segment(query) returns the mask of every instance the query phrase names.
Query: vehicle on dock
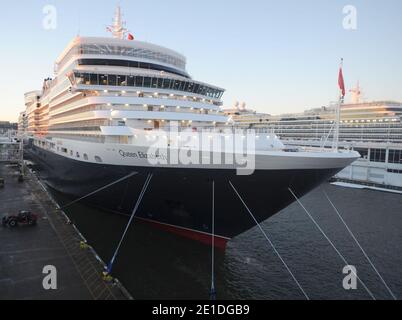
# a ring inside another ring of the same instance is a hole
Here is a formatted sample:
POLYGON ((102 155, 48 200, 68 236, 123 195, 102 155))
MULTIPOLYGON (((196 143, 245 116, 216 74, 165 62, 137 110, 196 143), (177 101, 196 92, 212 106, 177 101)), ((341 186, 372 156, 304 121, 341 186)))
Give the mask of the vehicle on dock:
POLYGON ((29 211, 21 211, 16 215, 5 215, 2 219, 2 225, 5 227, 9 227, 13 228, 18 226, 21 225, 27 225, 32 226, 37 224, 38 216, 34 214, 29 211))

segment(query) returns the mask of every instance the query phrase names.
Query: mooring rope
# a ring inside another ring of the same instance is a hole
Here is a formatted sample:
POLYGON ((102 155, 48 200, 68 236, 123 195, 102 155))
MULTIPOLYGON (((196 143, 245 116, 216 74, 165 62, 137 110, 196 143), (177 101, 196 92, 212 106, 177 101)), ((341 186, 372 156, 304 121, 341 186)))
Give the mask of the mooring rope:
POLYGON ((311 300, 307 294, 293 273, 280 254, 276 247, 270 239, 257 220, 242 198, 239 193, 234 186, 230 180, 229 183, 240 200, 262 233, 266 239, 273 249, 275 253, 279 258, 299 288, 307 300, 311 300))
POLYGON ((59 210, 63 210, 73 205, 74 204, 79 202, 91 196, 108 188, 125 180, 133 176, 138 174, 137 172, 133 172, 128 175, 109 184, 90 193, 84 196, 65 205, 59 208, 59 210))
POLYGON ((111 260, 108 266, 107 271, 110 275, 111 274, 113 266, 114 263, 119 251, 122 244, 124 240, 135 215, 141 203, 145 193, 148 188, 149 184, 153 177, 153 174, 148 174, 147 178, 145 182, 141 192, 134 208, 131 216, 128 222, 124 232, 119 243, 111 260))
POLYGON ((210 299, 212 300, 216 300, 215 276, 215 181, 213 181, 212 184, 212 242, 211 263, 211 284, 210 299))
POLYGON ((382 282, 394 300, 397 300, 397 298, 377 269, 374 264, 353 233, 343 218, 339 211, 331 200, 328 195, 324 189, 322 189, 323 192, 329 202, 341 221, 344 225, 348 232, 362 252, 365 257, 382 282))
POLYGON ((126 196, 129 188, 130 180, 127 179, 127 181, 126 185, 125 190, 122 196, 118 209, 121 210, 122 207, 125 199, 126 199, 126 196))
MULTIPOLYGON (((314 224, 326 239, 336 252, 345 264, 345 265, 349 265, 349 264, 345 258, 326 234, 324 231, 309 212, 304 206, 297 196, 296 195, 291 188, 288 188, 289 192, 291 193, 298 203, 303 209, 314 224)), ((372 293, 365 284, 356 273, 357 272, 352 271, 354 275, 360 282, 373 300, 376 300, 375 296, 372 293)))

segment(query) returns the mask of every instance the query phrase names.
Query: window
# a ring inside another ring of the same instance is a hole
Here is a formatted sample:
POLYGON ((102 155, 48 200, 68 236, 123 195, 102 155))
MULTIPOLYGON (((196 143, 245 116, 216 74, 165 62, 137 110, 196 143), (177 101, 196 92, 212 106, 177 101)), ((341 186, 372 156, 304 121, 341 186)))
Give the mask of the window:
POLYGON ((93 66, 117 66, 133 68, 139 68, 143 69, 152 70, 171 73, 187 78, 189 78, 188 74, 184 71, 180 70, 179 69, 152 63, 147 63, 135 61, 129 61, 117 59, 82 59, 78 60, 78 65, 93 66))
POLYGON ((78 151, 76 154, 77 159, 78 158, 80 158, 80 155, 78 151))
POLYGON ((389 163, 397 164, 402 163, 402 150, 390 150, 389 153, 389 163))
POLYGON ((368 155, 368 149, 360 148, 355 148, 354 150, 358 152, 359 152, 359 153, 361 156, 361 158, 366 159, 367 159, 368 155))
POLYGON ((80 84, 91 85, 128 86, 141 88, 143 87, 148 88, 173 90, 193 93, 206 96, 212 98, 219 99, 223 96, 223 91, 188 81, 183 81, 172 79, 156 78, 137 76, 115 75, 84 73, 75 73, 76 84, 80 84))
POLYGON ((120 86, 127 86, 127 82, 126 77, 125 75, 121 75, 117 76, 117 85, 120 86))
POLYGON ((149 88, 151 85, 151 78, 149 77, 144 77, 144 81, 143 86, 147 88, 149 88))
POLYGON ((149 64, 141 62, 139 62, 138 65, 139 68, 144 69, 150 69, 149 64))
POLYGON ((155 88, 157 88, 158 84, 158 79, 156 78, 152 78, 152 86, 150 87, 155 88))
POLYGON ((70 156, 73 156, 73 152, 74 151, 70 150, 70 156))
POLYGON ((144 77, 140 76, 136 76, 135 79, 135 86, 138 87, 143 87, 144 85, 144 77))
POLYGON ((370 161, 373 162, 380 162, 385 163, 386 157, 386 150, 384 149, 371 149, 370 152, 370 161))
POLYGON ((101 158, 102 157, 96 156, 94 157, 96 162, 98 163, 102 163, 103 162, 101 158))
POLYGON ((79 85, 83 83, 83 78, 81 74, 79 73, 75 73, 75 77, 77 85, 79 85))
POLYGON ((87 154, 84 154, 84 159, 87 160, 89 159, 87 154))
POLYGON ((183 81, 179 81, 179 86, 177 90, 182 91, 183 91, 184 83, 183 81))
POLYGON ((199 91, 195 92, 201 95, 205 95, 206 93, 206 87, 205 87, 202 85, 200 85, 198 90, 199 91))
POLYGON ((388 169, 387 172, 390 173, 398 174, 402 174, 402 170, 390 169, 388 169))
POLYGON ((128 76, 127 79, 127 86, 129 86, 134 87, 135 83, 135 77, 133 76, 128 76))
POLYGON ((163 84, 162 88, 165 89, 169 89, 171 85, 170 81, 171 83, 171 80, 169 79, 165 79, 163 80, 163 84))
POLYGON ((117 82, 117 76, 115 75, 108 75, 108 85, 111 86, 116 86, 117 82))
POLYGON ((164 63, 170 64, 182 69, 184 69, 186 64, 184 60, 174 56, 164 53, 152 50, 146 49, 134 48, 118 46, 110 45, 101 45, 83 44, 78 47, 74 47, 66 56, 61 63, 62 66, 77 50, 83 54, 99 54, 121 56, 125 56, 142 58, 155 60, 164 63))
POLYGON ((98 75, 96 74, 91 74, 90 77, 90 84, 93 85, 97 85, 99 84, 98 79, 98 75))
POLYGON ((83 75, 84 79, 83 81, 85 85, 90 85, 90 74, 85 74, 83 75))
POLYGON ((107 85, 108 83, 108 76, 106 75, 100 75, 99 78, 99 83, 102 85, 107 85))

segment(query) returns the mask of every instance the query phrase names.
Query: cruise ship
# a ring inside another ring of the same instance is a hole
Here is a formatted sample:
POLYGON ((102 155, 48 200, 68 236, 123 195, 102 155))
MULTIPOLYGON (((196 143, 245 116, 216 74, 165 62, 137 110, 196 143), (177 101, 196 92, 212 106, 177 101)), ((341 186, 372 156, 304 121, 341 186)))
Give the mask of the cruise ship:
POLYGON ((288 148, 273 134, 255 135, 252 131, 240 133, 233 128, 232 120, 222 111, 223 88, 192 79, 186 69, 186 58, 175 51, 156 45, 136 40, 123 26, 120 9, 117 8, 113 26, 108 28, 113 37, 75 37, 56 61, 55 76, 44 80, 42 90, 29 92, 25 95, 26 109, 23 114, 27 120, 26 131, 30 138, 30 153, 40 169, 40 175, 49 187, 77 199, 90 195, 85 200, 89 203, 116 213, 135 214, 136 218, 177 234, 208 244, 214 243, 217 247, 224 248, 228 240, 254 227, 256 222, 250 217, 250 210, 258 222, 264 221, 295 201, 289 189, 301 197, 360 157, 357 152, 332 150, 309 152, 288 148), (177 161, 177 154, 191 157, 190 161, 177 161))
MULTIPOLYGON (((362 102, 362 91, 358 83, 355 88, 351 90, 351 102, 341 106, 341 118, 339 136, 339 145, 345 149, 352 149, 360 153, 361 158, 338 174, 337 178, 347 181, 357 182, 380 187, 402 190, 402 103, 394 101, 384 101, 362 102)), ((335 112, 336 104, 330 104, 330 106, 307 110, 301 113, 285 114, 277 116, 256 112, 246 108, 246 105, 237 103, 234 108, 226 109, 226 114, 232 118, 239 127, 262 131, 275 132, 287 146, 294 146, 328 148, 332 148, 335 134, 335 112)))

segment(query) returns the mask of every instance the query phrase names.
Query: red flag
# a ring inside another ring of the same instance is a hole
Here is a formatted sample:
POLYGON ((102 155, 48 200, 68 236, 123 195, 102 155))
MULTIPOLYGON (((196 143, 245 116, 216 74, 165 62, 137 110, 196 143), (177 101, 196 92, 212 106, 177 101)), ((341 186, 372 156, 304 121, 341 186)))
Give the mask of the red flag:
POLYGON ((130 33, 128 35, 128 40, 133 41, 134 40, 134 36, 130 33))
POLYGON ((342 97, 345 97, 346 92, 345 87, 343 74, 342 65, 341 66, 339 72, 338 82, 340 90, 342 91, 342 97))

